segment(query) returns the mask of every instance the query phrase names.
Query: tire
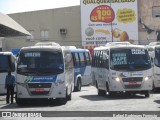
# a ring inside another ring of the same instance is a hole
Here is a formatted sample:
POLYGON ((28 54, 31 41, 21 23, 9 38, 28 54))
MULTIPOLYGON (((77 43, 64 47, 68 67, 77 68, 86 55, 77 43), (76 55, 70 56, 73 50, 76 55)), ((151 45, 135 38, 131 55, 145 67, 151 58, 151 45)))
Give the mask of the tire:
POLYGON ((98 96, 106 96, 106 91, 104 90, 99 89, 98 86, 97 82, 96 81, 96 85, 98 96))
POLYGON ((77 81, 77 86, 75 87, 75 91, 81 91, 81 85, 82 87, 81 80, 79 77, 77 81))
POLYGON ((56 100, 59 106, 60 105, 65 105, 66 104, 68 99, 67 90, 66 91, 66 96, 63 98, 57 98, 56 100))
POLYGON ((71 100, 72 98, 72 92, 71 94, 67 96, 67 100, 71 100))
POLYGON ((116 93, 109 90, 109 86, 107 82, 106 84, 106 93, 108 93, 109 97, 113 97, 115 94, 116 93))
POLYGON ((109 94, 110 97, 114 97, 116 95, 115 92, 110 91, 109 94))
POLYGON ((99 96, 106 96, 106 91, 102 90, 101 90, 97 88, 98 97, 99 96))
POLYGON ((24 106, 24 101, 21 100, 23 99, 16 98, 16 103, 20 106, 24 106))
POLYGON ((66 97, 64 98, 58 98, 57 101, 59 105, 65 105, 67 102, 67 98, 66 97))
POLYGON ((153 82, 152 91, 154 94, 156 91, 156 89, 154 84, 153 82))
POLYGON ((67 100, 71 100, 72 98, 72 89, 71 87, 71 92, 68 96, 67 94, 67 100))
POLYGON ((145 98, 149 98, 150 96, 150 91, 145 91, 145 98))

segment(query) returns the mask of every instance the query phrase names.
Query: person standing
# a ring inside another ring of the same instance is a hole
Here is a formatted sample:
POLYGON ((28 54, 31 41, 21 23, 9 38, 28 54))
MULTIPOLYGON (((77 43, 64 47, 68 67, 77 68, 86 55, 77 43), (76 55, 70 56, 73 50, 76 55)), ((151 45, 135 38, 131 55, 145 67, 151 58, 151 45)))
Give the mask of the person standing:
POLYGON ((10 95, 11 97, 11 104, 13 104, 13 97, 14 93, 15 81, 15 76, 12 74, 11 73, 9 70, 7 77, 6 75, 5 84, 5 89, 7 89, 6 103, 8 104, 10 99, 10 95))

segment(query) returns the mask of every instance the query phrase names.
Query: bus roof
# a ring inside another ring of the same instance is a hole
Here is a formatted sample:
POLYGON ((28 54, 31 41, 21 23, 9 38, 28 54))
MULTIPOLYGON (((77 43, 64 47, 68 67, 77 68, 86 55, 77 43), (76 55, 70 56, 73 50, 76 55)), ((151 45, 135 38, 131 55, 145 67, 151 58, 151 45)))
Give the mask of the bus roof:
POLYGON ((111 49, 114 48, 112 49, 121 48, 141 48, 145 49, 145 46, 139 45, 135 45, 131 44, 129 45, 121 45, 107 46, 102 46, 94 48, 94 50, 98 50, 107 49, 111 49))
POLYGON ((160 45, 160 42, 150 42, 149 45, 150 46, 160 45))
POLYGON ((39 42, 34 45, 36 46, 61 46, 57 43, 53 42, 39 42))
POLYGON ((76 49, 76 47, 74 46, 61 46, 57 45, 59 46, 44 45, 40 46, 42 45, 38 45, 36 46, 22 47, 21 50, 66 50, 64 51, 69 50, 76 49))
POLYGON ((152 48, 152 49, 156 48, 160 48, 160 45, 150 45, 152 46, 148 45, 147 46, 146 45, 147 49, 152 48))
POLYGON ((0 55, 13 55, 13 53, 11 52, 0 52, 0 55))
POLYGON ((87 49, 71 49, 71 52, 89 52, 89 50, 87 49))
POLYGON ((131 43, 129 42, 109 42, 104 46, 109 46, 122 45, 131 45, 131 43))
POLYGON ((50 49, 56 50, 60 50, 61 48, 61 46, 31 46, 27 47, 22 47, 21 50, 41 50, 39 49, 48 50, 52 50, 50 49))

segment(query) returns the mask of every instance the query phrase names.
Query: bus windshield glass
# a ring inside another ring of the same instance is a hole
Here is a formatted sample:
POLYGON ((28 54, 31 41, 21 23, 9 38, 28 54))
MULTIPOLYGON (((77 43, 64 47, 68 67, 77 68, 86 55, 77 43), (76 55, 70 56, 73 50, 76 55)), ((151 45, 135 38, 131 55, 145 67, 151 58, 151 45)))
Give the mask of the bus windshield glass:
POLYGON ((22 51, 20 54, 18 62, 17 72, 18 74, 29 75, 33 75, 37 76, 42 75, 54 75, 62 73, 64 70, 63 60, 63 56, 61 51, 22 51))
POLYGON ((155 48, 155 65, 158 67, 160 67, 160 48, 155 48))
POLYGON ((0 70, 5 70, 10 68, 9 62, 10 64, 9 60, 9 56, 7 55, 0 55, 0 70))
POLYGON ((121 70, 125 71, 123 70, 130 71, 138 71, 145 70, 151 68, 151 63, 149 55, 147 51, 147 50, 139 48, 134 48, 126 49, 128 48, 125 48, 121 49, 111 49, 111 53, 110 51, 111 57, 110 59, 111 63, 110 61, 111 67, 111 69, 116 70, 121 70))

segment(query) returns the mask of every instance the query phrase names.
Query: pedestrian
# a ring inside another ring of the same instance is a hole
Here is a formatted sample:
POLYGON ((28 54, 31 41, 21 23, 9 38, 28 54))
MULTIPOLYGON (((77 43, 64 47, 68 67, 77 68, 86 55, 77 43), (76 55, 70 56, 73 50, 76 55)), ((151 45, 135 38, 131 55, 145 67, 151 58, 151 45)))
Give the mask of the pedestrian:
POLYGON ((7 89, 6 103, 9 104, 10 97, 11 95, 11 104, 13 104, 13 97, 14 93, 15 81, 15 77, 12 73, 11 75, 11 71, 8 71, 8 75, 6 76, 5 83, 5 89, 7 89))

